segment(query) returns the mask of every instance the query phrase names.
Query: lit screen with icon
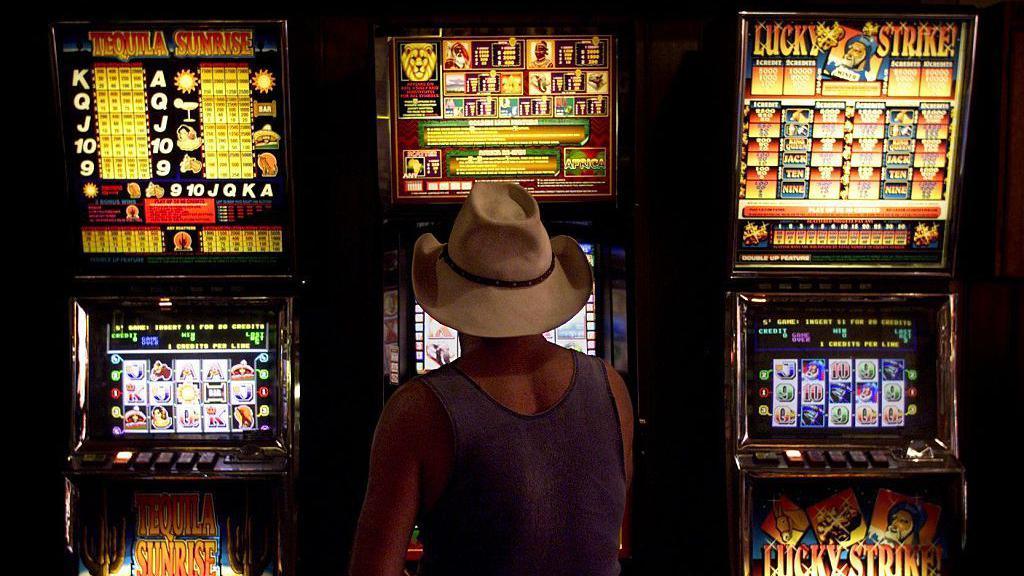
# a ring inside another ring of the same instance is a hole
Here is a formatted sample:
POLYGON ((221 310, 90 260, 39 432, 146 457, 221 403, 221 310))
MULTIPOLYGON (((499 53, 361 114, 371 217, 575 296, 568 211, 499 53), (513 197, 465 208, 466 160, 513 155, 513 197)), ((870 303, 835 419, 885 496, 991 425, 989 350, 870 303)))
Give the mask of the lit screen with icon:
MULTIPOLYGON (((414 324, 416 372, 420 374, 436 369, 458 358, 461 352, 457 331, 442 324, 425 312, 420 305, 416 302, 414 324)), ((597 345, 596 299, 593 289, 585 306, 566 323, 553 330, 544 333, 544 337, 549 341, 564 347, 591 355, 597 355, 597 345)), ((594 245, 587 243, 580 243, 581 247, 592 267, 594 266, 594 245)))
POLYGON ((971 18, 931 16, 891 17, 802 14, 753 14, 743 16, 742 58, 736 166, 735 269, 876 267, 940 269, 948 264, 966 125, 974 36, 971 18))
POLYGON ((272 436, 276 433, 278 396, 277 316, 269 311, 239 311, 214 315, 168 312, 116 310, 91 328, 91 349, 102 348, 102 368, 92 373, 90 407, 98 421, 110 422, 105 431, 98 431, 101 437, 129 439, 167 435, 190 436, 272 436))
POLYGON ((232 270, 246 274, 285 274, 290 267, 291 219, 288 164, 286 41, 282 22, 182 22, 112 25, 58 24, 53 28, 56 69, 69 193, 77 210, 78 273, 88 275, 195 273, 222 274, 232 270))
POLYGON ((391 141, 393 199, 397 202, 454 202, 466 197, 475 181, 507 180, 517 182, 539 199, 613 200, 615 196, 616 120, 616 60, 615 37, 605 35, 497 36, 460 36, 443 34, 423 37, 408 36, 389 38, 390 74, 389 106, 391 141))
POLYGON ((788 304, 749 305, 744 323, 745 368, 748 420, 751 436, 756 438, 813 435, 888 435, 922 437, 935 428, 937 361, 936 313, 919 306, 840 303, 826 305, 788 304))

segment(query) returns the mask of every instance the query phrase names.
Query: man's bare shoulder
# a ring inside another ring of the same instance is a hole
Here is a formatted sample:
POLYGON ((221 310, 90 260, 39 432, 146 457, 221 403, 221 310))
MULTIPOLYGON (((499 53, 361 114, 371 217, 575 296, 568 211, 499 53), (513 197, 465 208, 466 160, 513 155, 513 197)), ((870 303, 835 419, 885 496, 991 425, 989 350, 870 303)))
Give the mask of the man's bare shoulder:
POLYGON ((382 412, 379 427, 414 431, 443 430, 449 426, 447 414, 437 396, 428 386, 422 378, 415 378, 400 386, 387 402, 382 412))

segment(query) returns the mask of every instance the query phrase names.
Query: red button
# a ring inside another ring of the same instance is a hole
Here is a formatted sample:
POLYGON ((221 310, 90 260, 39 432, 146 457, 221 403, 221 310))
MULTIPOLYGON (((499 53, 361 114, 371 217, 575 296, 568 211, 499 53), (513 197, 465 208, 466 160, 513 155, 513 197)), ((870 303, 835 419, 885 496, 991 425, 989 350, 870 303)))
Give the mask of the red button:
POLYGON ((258 394, 260 398, 266 398, 270 395, 270 391, 269 387, 264 386, 260 386, 258 390, 258 394))

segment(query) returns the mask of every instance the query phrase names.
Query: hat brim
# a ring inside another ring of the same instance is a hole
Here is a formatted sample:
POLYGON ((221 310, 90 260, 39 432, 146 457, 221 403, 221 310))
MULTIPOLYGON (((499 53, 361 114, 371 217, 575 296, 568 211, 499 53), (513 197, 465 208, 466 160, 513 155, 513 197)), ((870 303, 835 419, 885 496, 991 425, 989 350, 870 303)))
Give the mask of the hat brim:
POLYGON ((412 275, 413 291, 418 302, 426 312, 440 323, 470 335, 497 338, 541 334, 564 324, 583 308, 592 292, 593 284, 593 272, 585 254, 575 240, 567 236, 551 237, 551 245, 555 260, 554 269, 549 277, 534 286, 511 288, 489 286, 468 280, 450 268, 440 257, 444 245, 428 232, 418 239, 413 250, 412 275))

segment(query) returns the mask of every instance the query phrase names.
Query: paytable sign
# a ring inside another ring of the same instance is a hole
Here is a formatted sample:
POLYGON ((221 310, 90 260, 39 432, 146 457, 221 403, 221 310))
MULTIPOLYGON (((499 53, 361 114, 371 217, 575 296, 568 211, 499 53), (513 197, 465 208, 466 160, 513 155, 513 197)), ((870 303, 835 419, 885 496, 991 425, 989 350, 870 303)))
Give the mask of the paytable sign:
POLYGON ((743 53, 737 151, 736 269, 873 267, 941 269, 948 265, 957 194, 974 39, 973 19, 962 17, 803 15, 747 14, 743 19, 743 53))
POLYGON ((453 202, 466 196, 476 181, 515 181, 541 200, 611 200, 615 194, 615 47, 613 36, 442 37, 399 37, 390 39, 390 92, 393 200, 398 201, 453 202))
POLYGON ((109 25, 59 24, 53 28, 56 69, 69 191, 77 208, 79 234, 77 272, 82 275, 238 274, 243 275, 275 275, 289 272, 292 221, 287 148, 287 87, 285 26, 282 22, 138 23, 109 25))

